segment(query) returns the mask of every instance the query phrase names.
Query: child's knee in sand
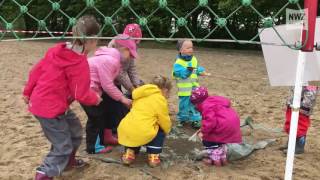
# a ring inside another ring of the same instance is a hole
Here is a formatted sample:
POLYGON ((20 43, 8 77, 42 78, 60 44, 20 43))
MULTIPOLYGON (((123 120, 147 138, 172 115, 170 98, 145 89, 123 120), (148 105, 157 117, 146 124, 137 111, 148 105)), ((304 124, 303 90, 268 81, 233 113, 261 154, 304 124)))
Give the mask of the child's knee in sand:
POLYGON ((207 88, 203 87, 199 87, 192 90, 192 93, 190 98, 191 102, 195 105, 203 117, 201 129, 200 129, 198 134, 203 143, 204 146, 208 153, 207 158, 203 161, 207 164, 213 164, 217 166, 227 165, 227 148, 226 143, 241 143, 242 141, 241 133, 239 123, 240 125, 240 119, 236 111, 231 108, 230 101, 226 98, 219 96, 209 96, 207 88))

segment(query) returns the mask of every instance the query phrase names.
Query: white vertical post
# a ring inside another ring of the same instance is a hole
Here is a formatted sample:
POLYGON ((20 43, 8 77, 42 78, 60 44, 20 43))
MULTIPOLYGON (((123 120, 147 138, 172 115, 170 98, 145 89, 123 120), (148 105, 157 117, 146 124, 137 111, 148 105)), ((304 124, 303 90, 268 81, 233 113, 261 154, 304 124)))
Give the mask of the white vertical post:
POLYGON ((293 166, 295 152, 296 138, 297 133, 298 121, 300 105, 303 79, 306 59, 306 53, 311 52, 314 50, 315 29, 318 5, 318 0, 304 0, 304 7, 307 11, 307 23, 304 25, 307 25, 307 30, 305 27, 302 33, 302 42, 307 41, 305 45, 299 53, 297 65, 295 84, 294 96, 293 103, 290 130, 289 137, 289 141, 287 155, 286 167, 285 176, 285 180, 292 180, 293 166), (308 37, 307 35, 308 32, 308 37))
POLYGON ((295 151, 296 140, 298 123, 300 105, 301 97, 303 82, 304 68, 305 70, 306 54, 308 52, 299 51, 296 74, 295 82, 294 95, 292 111, 291 120, 290 130, 289 137, 289 141, 287 153, 286 167, 285 174, 285 180, 290 180, 292 179, 293 167, 295 151))

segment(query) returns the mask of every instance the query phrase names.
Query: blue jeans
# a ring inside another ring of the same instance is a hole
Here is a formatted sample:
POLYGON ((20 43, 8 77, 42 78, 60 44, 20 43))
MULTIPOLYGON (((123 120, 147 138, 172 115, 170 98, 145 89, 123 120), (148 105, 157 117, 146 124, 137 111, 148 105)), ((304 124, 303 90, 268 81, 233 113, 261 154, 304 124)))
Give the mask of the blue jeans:
POLYGON ((179 96, 179 111, 177 115, 177 119, 180 121, 201 121, 202 118, 200 113, 196 110, 194 105, 192 104, 190 100, 190 96, 179 96))

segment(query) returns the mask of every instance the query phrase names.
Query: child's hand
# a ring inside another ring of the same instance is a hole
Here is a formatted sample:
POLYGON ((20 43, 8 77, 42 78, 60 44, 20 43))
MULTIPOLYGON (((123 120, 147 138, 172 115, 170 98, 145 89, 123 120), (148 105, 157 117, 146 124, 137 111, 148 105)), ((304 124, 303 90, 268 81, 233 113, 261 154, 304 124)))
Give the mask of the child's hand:
POLYGON ((22 97, 22 98, 26 104, 29 104, 29 97, 25 96, 22 97))
POLYGON ((211 76, 211 73, 204 72, 199 75, 203 76, 211 76))
POLYGON ((200 130, 198 134, 199 139, 201 139, 202 141, 203 135, 203 134, 200 130))
POLYGON ((132 104, 132 100, 129 99, 125 97, 122 97, 120 101, 121 102, 129 109, 131 108, 132 104))
POLYGON ((100 95, 97 94, 98 98, 98 101, 96 105, 97 107, 102 101, 102 97, 101 99, 100 95))
POLYGON ((188 70, 192 72, 195 68, 193 67, 187 67, 188 70))

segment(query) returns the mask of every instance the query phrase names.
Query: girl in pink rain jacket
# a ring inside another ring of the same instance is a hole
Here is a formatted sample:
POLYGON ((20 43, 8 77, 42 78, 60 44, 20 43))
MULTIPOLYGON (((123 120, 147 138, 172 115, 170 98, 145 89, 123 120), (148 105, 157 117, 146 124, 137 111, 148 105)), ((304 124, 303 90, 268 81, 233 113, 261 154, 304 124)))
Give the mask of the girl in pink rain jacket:
POLYGON ((206 88, 202 87, 196 87, 192 92, 191 98, 191 102, 196 106, 197 110, 201 113, 202 117, 202 123, 201 128, 199 132, 199 136, 202 140, 204 146, 208 153, 209 158, 205 159, 205 163, 212 164, 219 166, 227 164, 227 143, 241 143, 242 141, 240 126, 240 119, 236 111, 232 108, 230 100, 224 97, 220 96, 208 96, 208 92, 206 88))

